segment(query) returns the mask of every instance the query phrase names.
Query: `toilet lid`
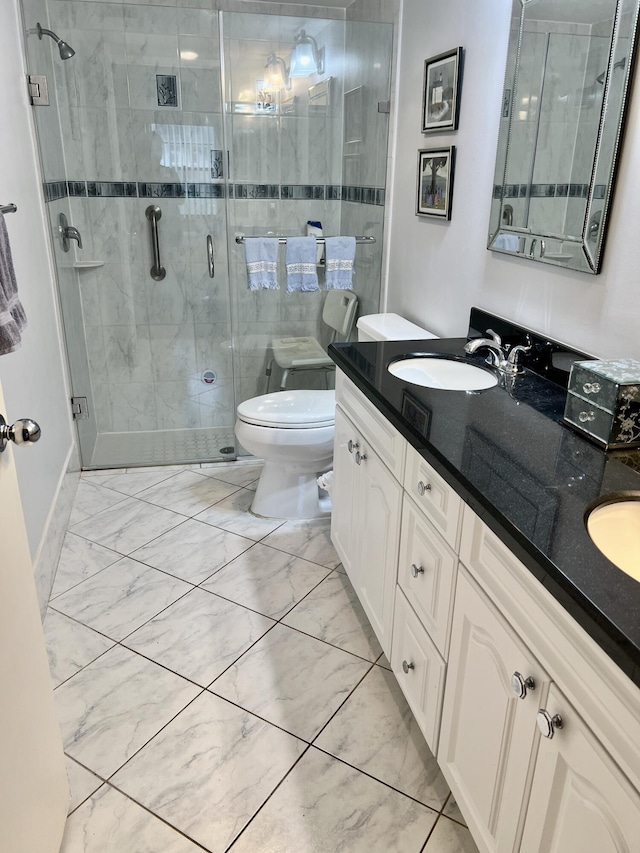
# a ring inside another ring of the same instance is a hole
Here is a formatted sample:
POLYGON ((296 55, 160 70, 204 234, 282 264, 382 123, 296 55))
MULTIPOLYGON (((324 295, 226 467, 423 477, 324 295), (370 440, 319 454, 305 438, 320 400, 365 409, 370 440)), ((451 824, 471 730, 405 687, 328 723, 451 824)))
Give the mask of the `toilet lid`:
POLYGON ((276 426, 282 428, 311 428, 334 425, 335 419, 335 392, 331 390, 294 390, 292 391, 283 391, 257 397, 242 402, 237 409, 238 416, 242 421, 261 426, 276 426))

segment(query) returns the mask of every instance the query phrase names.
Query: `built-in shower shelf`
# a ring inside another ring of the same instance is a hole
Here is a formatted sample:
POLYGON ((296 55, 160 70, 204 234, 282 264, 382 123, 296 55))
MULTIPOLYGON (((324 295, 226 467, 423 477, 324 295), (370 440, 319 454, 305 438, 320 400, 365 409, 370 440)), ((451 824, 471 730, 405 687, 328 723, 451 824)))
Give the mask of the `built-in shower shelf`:
POLYGON ((105 262, 99 261, 89 261, 85 262, 78 262, 74 263, 74 269, 79 270, 86 270, 99 268, 104 266, 105 262))

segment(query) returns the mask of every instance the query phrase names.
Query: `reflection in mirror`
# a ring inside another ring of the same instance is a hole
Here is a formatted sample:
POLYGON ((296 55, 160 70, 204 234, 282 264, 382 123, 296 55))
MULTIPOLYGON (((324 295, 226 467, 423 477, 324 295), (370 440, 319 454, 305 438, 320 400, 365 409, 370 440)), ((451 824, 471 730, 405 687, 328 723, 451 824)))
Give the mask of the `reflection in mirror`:
POLYGON ((514 0, 501 116, 488 247, 493 250, 592 273, 599 271, 620 143, 624 107, 627 96, 640 0, 514 0))

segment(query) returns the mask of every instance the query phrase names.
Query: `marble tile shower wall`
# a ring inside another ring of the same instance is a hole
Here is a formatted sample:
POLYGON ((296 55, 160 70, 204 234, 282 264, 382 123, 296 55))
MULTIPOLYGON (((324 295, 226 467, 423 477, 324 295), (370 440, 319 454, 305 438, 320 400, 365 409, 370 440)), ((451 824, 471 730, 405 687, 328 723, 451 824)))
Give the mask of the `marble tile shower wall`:
POLYGON ((49 44, 29 35, 30 66, 55 81, 54 94, 58 109, 37 111, 53 234, 60 210, 83 234, 84 250, 62 254, 56 245, 76 393, 86 394, 96 421, 80 422, 81 428, 100 432, 224 426, 233 420, 233 385, 231 311, 234 317, 235 377, 240 400, 264 391, 267 345, 275 334, 314 334, 322 338, 321 295, 252 294, 247 290, 243 251, 232 243, 230 307, 226 279, 226 203, 231 234, 301 234, 308 219, 320 219, 327 233, 373 233, 380 242, 357 253, 355 285, 368 312, 378 308, 386 146, 379 143, 377 80, 366 75, 370 65, 388 67, 390 47, 371 30, 365 38, 350 31, 351 78, 368 91, 368 145, 360 145, 358 170, 345 169, 342 145, 342 69, 345 46, 344 10, 245 2, 136 3, 53 0, 23 0, 27 28, 39 20, 61 34, 77 50, 72 62, 58 62, 49 44), (291 28, 298 29, 305 21, 262 16, 259 20, 250 12, 285 12, 311 18, 337 19, 320 28, 328 68, 335 67, 331 110, 311 112, 306 91, 312 80, 296 81, 289 97, 298 96, 296 108, 280 115, 231 115, 229 201, 225 199, 222 110, 219 76, 217 17, 213 9, 246 10, 232 17, 225 35, 230 100, 242 100, 241 90, 255 86, 251 50, 261 70, 268 49, 286 51, 291 45, 291 28), (149 226, 144 213, 152 197, 161 205, 162 260, 168 274, 161 283, 150 279, 149 226), (176 106, 158 107, 158 76, 176 79, 176 106), (205 240, 212 233, 219 275, 211 282, 206 271, 205 240), (214 370, 218 378, 213 386, 203 383, 204 370, 214 370), (78 269, 73 261, 102 263, 101 267, 78 269), (372 42, 381 61, 370 63, 372 42))
MULTIPOLYGON (((533 20, 527 26, 522 45, 517 93, 511 108, 514 112, 512 131, 512 147, 526 146, 525 150, 536 150, 535 163, 515 164, 506 176, 507 195, 514 210, 514 222, 522 222, 529 207, 528 225, 535 231, 579 234, 582 230, 584 215, 584 200, 587 194, 593 160, 593 140, 599 119, 602 93, 593 84, 606 63, 606 38, 596 38, 587 25, 563 24, 558 32, 547 34, 548 24, 542 32, 533 20), (544 90, 541 94, 540 83, 544 69, 544 90), (594 126, 594 134, 583 132, 594 126)), ((502 122, 509 121, 509 115, 503 115, 502 122)), ((505 155, 500 149, 497 157, 505 155)), ((512 41, 517 37, 512 31, 512 41)))

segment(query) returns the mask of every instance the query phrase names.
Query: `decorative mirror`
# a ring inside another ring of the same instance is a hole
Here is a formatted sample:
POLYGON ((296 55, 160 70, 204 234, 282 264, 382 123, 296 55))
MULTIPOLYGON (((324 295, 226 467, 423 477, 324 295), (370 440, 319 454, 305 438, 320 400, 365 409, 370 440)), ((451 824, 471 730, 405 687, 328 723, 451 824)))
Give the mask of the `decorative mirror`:
POLYGON ((630 82, 640 0, 514 0, 496 163, 488 246, 491 250, 595 274, 599 272, 622 135, 624 111, 630 82))

